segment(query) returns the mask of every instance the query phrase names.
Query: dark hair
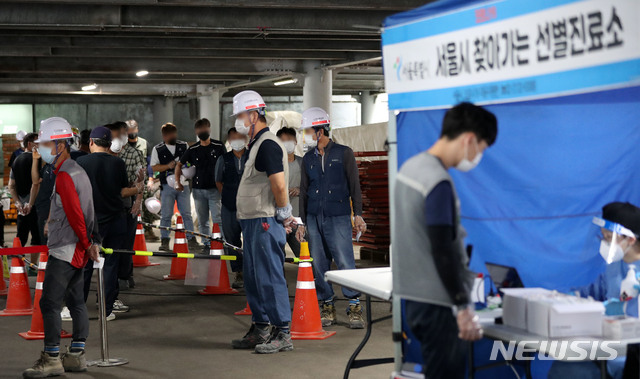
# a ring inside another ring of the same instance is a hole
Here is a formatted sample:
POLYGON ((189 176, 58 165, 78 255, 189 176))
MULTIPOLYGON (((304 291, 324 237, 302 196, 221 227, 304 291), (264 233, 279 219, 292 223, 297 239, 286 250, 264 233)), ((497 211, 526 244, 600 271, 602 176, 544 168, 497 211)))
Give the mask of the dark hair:
POLYGON ((473 132, 480 141, 484 141, 490 146, 494 144, 497 136, 497 120, 494 114, 480 107, 468 102, 464 102, 455 106, 447 111, 444 117, 442 125, 441 138, 444 137, 451 140, 456 138, 466 132, 473 132))
POLYGON ((297 135, 296 130, 290 127, 284 127, 279 130, 278 130, 276 134, 278 138, 285 134, 289 135, 295 138, 297 138, 297 135))
POLYGON ((80 130, 79 136, 80 134, 80 144, 83 145, 89 145, 90 135, 91 130, 89 129, 85 129, 81 131, 80 130))
POLYGON ((238 133, 239 135, 239 133, 235 127, 231 127, 228 131, 227 133, 227 137, 228 137, 233 133, 238 133))
POLYGON ((640 236, 640 208, 637 207, 627 202, 614 202, 606 205, 602 208, 602 217, 606 220, 620 224, 633 232, 636 236, 640 236))
POLYGON ((177 126, 172 123, 164 123, 166 124, 162 125, 161 130, 162 135, 166 135, 170 133, 177 132, 177 126))
POLYGON ((101 138, 92 138, 91 140, 98 146, 105 148, 107 148, 111 146, 111 141, 101 138))
POLYGON ((266 117, 265 115, 259 115, 258 118, 259 121, 265 123, 267 122, 266 117))
POLYGON ((205 118, 203 118, 196 121, 195 124, 194 128, 205 127, 210 127, 211 125, 209 120, 205 118))
POLYGON ((28 143, 32 143, 38 138, 38 134, 36 133, 28 133, 24 138, 22 142, 23 142, 23 147, 27 148, 26 147, 28 146, 28 143))
POLYGON ((120 126, 116 123, 110 123, 112 124, 107 124, 103 126, 105 127, 112 131, 118 131, 120 130, 120 126))
POLYGON ((116 126, 120 129, 127 128, 128 126, 126 122, 122 121, 117 121, 112 124, 116 126))

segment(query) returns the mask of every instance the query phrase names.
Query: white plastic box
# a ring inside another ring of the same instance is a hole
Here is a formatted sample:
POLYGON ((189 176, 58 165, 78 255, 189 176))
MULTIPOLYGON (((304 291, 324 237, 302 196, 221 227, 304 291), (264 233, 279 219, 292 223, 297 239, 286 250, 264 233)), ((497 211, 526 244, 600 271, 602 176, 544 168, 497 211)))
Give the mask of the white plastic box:
POLYGON ((528 331, 542 336, 555 338, 560 337, 589 336, 600 337, 603 331, 604 306, 601 302, 555 293, 553 295, 527 299, 527 315, 528 331))
POLYGON ((614 317, 605 316, 603 320, 603 336, 605 339, 616 340, 620 340, 624 338, 640 338, 640 319, 631 317, 622 317, 618 316, 614 317))
POLYGON ((527 302, 528 298, 551 294, 552 291, 541 288, 512 288, 501 290, 504 294, 503 301, 503 324, 508 326, 526 330, 528 330, 527 313, 527 302))

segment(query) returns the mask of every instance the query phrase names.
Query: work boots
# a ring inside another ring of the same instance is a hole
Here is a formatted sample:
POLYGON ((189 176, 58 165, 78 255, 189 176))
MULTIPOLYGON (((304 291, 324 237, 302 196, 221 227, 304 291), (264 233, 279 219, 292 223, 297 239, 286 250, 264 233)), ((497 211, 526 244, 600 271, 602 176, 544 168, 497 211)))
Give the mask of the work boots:
POLYGON ((170 238, 162 238, 161 241, 161 245, 159 248, 160 251, 164 251, 171 252, 171 250, 169 246, 170 242, 170 238))
POLYGON ((269 341, 258 345, 255 348, 255 352, 259 354, 270 354, 277 353, 283 351, 290 351, 294 349, 292 342, 290 333, 285 333, 280 330, 275 329, 274 333, 271 337, 269 341))
POLYGON ((256 326, 256 324, 252 324, 250 329, 245 335, 242 339, 237 339, 232 341, 232 347, 235 349, 250 349, 254 348, 258 345, 268 342, 270 337, 270 329, 268 326, 264 329, 256 326))
POLYGON ((325 302, 322 304, 321 317, 321 322, 323 327, 326 327, 336 323, 336 312, 335 305, 332 303, 325 302))
POLYGON ((190 253, 197 253, 202 247, 197 241, 195 237, 188 239, 188 249, 190 253))
POLYGON ((244 287, 243 274, 242 272, 237 272, 235 273, 234 274, 234 280, 231 286, 235 289, 243 288, 244 287))
POLYGON ((60 375, 64 374, 65 370, 62 362, 59 356, 53 357, 46 353, 42 351, 40 359, 37 360, 31 368, 26 369, 23 373, 23 378, 41 378, 60 375))
POLYGON ((356 304, 350 304, 349 309, 347 310, 349 321, 349 328, 354 329, 363 329, 365 326, 365 322, 362 313, 362 309, 360 303, 356 304))
POLYGON ((87 371, 87 364, 84 350, 80 352, 73 352, 69 351, 63 355, 62 360, 63 367, 66 372, 83 372, 87 371))

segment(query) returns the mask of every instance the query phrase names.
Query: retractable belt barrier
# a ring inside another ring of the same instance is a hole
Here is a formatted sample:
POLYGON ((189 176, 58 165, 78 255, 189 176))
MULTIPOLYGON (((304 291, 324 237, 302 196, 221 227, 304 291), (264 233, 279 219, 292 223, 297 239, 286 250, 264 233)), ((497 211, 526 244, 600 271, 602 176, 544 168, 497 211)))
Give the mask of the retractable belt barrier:
MULTIPOLYGON (((159 252, 145 251, 114 249, 101 247, 101 251, 106 255, 115 254, 119 254, 143 256, 152 256, 176 258, 197 259, 202 259, 227 260, 232 261, 237 259, 237 256, 227 255, 212 255, 204 254, 182 253, 159 252)), ((295 257, 297 258, 285 258, 285 262, 289 263, 312 262, 313 258, 306 259, 302 259, 295 257)))
POLYGON ((148 223, 142 221, 138 221, 139 224, 153 228, 170 231, 179 231, 196 236, 207 239, 211 241, 216 241, 222 243, 226 247, 233 250, 238 252, 242 252, 244 250, 241 248, 233 245, 221 238, 214 238, 210 235, 203 234, 198 232, 181 229, 169 227, 160 226, 148 223))

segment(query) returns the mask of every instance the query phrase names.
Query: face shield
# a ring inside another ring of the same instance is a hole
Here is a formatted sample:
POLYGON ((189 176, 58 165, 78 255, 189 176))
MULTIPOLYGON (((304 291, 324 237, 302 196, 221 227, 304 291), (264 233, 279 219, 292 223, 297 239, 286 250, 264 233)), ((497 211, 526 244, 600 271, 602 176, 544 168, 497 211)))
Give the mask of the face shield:
POLYGON ((620 224, 598 217, 594 217, 592 222, 593 226, 590 235, 590 240, 597 240, 599 244, 599 252, 603 259, 609 264, 623 259, 625 253, 635 241, 637 237, 632 231, 620 224))

